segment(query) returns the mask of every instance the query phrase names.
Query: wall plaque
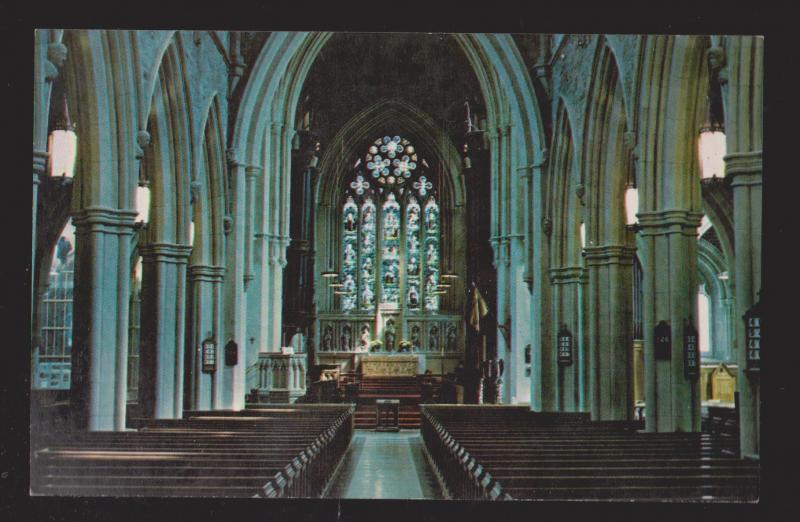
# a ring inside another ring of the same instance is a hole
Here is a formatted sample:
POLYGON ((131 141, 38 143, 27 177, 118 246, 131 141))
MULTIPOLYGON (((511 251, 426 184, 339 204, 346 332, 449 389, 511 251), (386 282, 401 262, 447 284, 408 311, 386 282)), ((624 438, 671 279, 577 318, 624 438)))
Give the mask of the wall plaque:
POLYGON ((670 360, 671 356, 671 327, 667 322, 662 320, 656 325, 654 333, 654 351, 656 360, 670 360))
POLYGON ((746 370, 750 372, 756 372, 760 371, 760 344, 761 334, 760 336, 761 326, 760 321, 761 319, 760 300, 747 310, 743 317, 745 325, 746 370))
POLYGON ((685 322, 684 327, 684 366, 685 376, 690 379, 697 378, 700 372, 700 357, 698 343, 698 334, 697 330, 690 320, 685 322))
POLYGON ((236 342, 231 339, 225 346, 225 362, 226 366, 235 366, 238 362, 238 347, 236 342))
POLYGON ((568 365, 572 364, 573 356, 573 337, 566 325, 562 325, 561 329, 558 334, 558 363, 562 365, 568 365))

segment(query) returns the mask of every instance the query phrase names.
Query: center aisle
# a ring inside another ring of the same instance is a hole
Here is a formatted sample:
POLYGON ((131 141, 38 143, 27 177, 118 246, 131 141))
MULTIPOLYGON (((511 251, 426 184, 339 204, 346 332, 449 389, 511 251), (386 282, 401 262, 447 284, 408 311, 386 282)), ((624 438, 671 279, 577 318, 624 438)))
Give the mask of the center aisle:
POLYGON ((358 430, 354 436, 341 468, 328 494, 328 498, 375 499, 442 499, 435 477, 426 462, 422 449, 422 440, 419 432, 415 430, 396 432, 378 432, 358 430))

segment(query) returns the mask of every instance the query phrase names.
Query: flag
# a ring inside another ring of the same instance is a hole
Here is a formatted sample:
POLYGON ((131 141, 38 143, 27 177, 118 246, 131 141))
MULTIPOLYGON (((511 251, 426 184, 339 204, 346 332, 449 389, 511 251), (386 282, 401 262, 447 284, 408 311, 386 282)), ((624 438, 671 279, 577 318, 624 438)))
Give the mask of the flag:
POLYGON ((480 332, 481 318, 487 315, 489 311, 488 306, 482 296, 477 286, 473 286, 472 304, 469 322, 476 332, 480 332))

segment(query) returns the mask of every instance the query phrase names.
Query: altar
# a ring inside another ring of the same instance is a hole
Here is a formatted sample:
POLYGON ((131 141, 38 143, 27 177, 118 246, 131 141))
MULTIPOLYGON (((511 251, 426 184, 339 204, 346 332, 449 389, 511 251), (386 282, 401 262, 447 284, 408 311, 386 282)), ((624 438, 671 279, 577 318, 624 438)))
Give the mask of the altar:
POLYGON ((417 355, 403 354, 392 355, 388 354, 364 354, 361 358, 361 367, 363 376, 416 376, 422 371, 420 368, 420 357, 417 355))

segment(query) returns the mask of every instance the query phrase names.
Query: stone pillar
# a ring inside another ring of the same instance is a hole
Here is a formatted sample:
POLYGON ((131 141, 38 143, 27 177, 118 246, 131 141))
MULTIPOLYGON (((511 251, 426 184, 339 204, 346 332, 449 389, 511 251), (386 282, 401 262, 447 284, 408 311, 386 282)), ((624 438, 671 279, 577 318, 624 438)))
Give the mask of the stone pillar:
POLYGON ((183 411, 183 390, 184 374, 186 270, 191 247, 187 245, 164 243, 152 243, 139 247, 142 258, 143 276, 141 311, 141 330, 139 400, 144 417, 159 418, 181 418, 183 411))
POLYGON ((255 166, 248 166, 245 168, 246 188, 246 209, 245 213, 246 219, 245 240, 245 262, 243 280, 245 290, 254 278, 253 265, 255 224, 256 184, 256 178, 261 174, 262 168, 255 166))
POLYGON ((191 359, 186 365, 190 369, 191 395, 191 409, 202 410, 219 409, 219 405, 215 399, 219 383, 218 375, 223 364, 223 344, 220 325, 218 321, 221 305, 219 301, 224 272, 224 267, 205 265, 194 265, 189 268, 189 279, 192 291, 191 315, 190 346, 191 359), (203 373, 202 342, 210 337, 215 341, 217 349, 216 371, 212 373, 203 373))
POLYGON ((128 290, 130 275, 129 248, 136 212, 103 208, 85 208, 73 214, 73 223, 76 229, 74 309, 73 330, 71 404, 77 428, 95 431, 121 430, 125 427, 126 379, 128 348, 127 340, 128 290))
POLYGON ((582 316, 580 309, 583 267, 569 266, 550 270, 550 280, 552 287, 552 294, 553 312, 551 318, 551 331, 554 335, 548 336, 550 343, 546 348, 550 353, 550 357, 552 377, 550 381, 557 391, 555 395, 555 411, 581 411, 580 397, 583 377, 582 370, 582 356, 583 346, 580 323, 582 316), (559 366, 557 358, 557 333, 562 325, 566 325, 573 336, 573 361, 571 365, 559 366))
POLYGON ((282 344, 282 310, 284 269, 287 265, 286 254, 286 249, 289 243, 289 237, 273 237, 270 242, 270 254, 269 258, 270 276, 271 282, 270 286, 271 294, 267 296, 267 301, 262 305, 267 306, 271 309, 270 331, 268 335, 268 345, 271 351, 279 351, 282 344))
MULTIPOLYGON (((31 231, 32 235, 31 248, 31 272, 30 276, 31 294, 31 317, 34 318, 38 316, 36 308, 37 304, 42 301, 38 298, 35 280, 36 280, 35 269, 36 265, 37 229, 38 196, 41 177, 46 176, 48 156, 48 151, 34 150, 33 155, 32 196, 32 226, 31 231)), ((36 330, 36 321, 32 321, 31 326, 34 328, 31 333, 31 340, 36 339, 38 334, 36 330)), ((40 285, 43 281, 39 281, 40 285)))
POLYGON ((684 210, 668 210, 664 211, 639 213, 640 233, 640 249, 643 272, 643 294, 644 310, 643 319, 645 362, 645 404, 646 430, 651 432, 700 431, 700 394, 699 379, 686 379, 684 371, 684 321, 690 318, 696 322, 697 288, 697 229, 703 214, 684 210), (654 329, 661 320, 671 326, 671 352, 669 360, 656 360, 654 329))
POLYGON ((501 396, 497 399, 497 403, 509 402, 512 394, 511 382, 513 378, 513 370, 510 337, 511 336, 509 307, 510 293, 509 289, 510 275, 510 243, 508 237, 500 237, 492 240, 495 252, 495 267, 497 271, 497 323, 498 328, 497 335, 497 354, 495 358, 504 360, 504 373, 502 377, 501 396))
POLYGON ((237 160, 232 149, 228 149, 228 166, 231 186, 230 197, 232 202, 230 231, 227 236, 226 253, 225 301, 224 327, 225 335, 219 345, 221 351, 230 340, 237 344, 237 364, 228 367, 224 362, 217 370, 221 374, 220 378, 223 384, 221 408, 239 410, 245 407, 246 350, 247 345, 246 324, 247 305, 244 282, 246 230, 246 213, 245 166, 237 160))
POLYGON ((589 313, 588 362, 586 369, 589 373, 589 389, 587 394, 593 420, 630 420, 633 416, 632 293, 632 273, 634 249, 625 245, 605 245, 601 246, 587 246, 584 251, 589 283, 589 313))
POLYGON ((757 152, 729 154, 725 157, 726 167, 726 176, 730 177, 734 200, 734 223, 735 251, 734 274, 735 297, 737 310, 734 318, 736 337, 735 357, 739 367, 737 382, 739 397, 740 443, 742 456, 756 456, 760 454, 760 389, 759 376, 746 373, 745 325, 742 318, 745 313, 759 298, 761 287, 762 199, 762 151, 757 152))

